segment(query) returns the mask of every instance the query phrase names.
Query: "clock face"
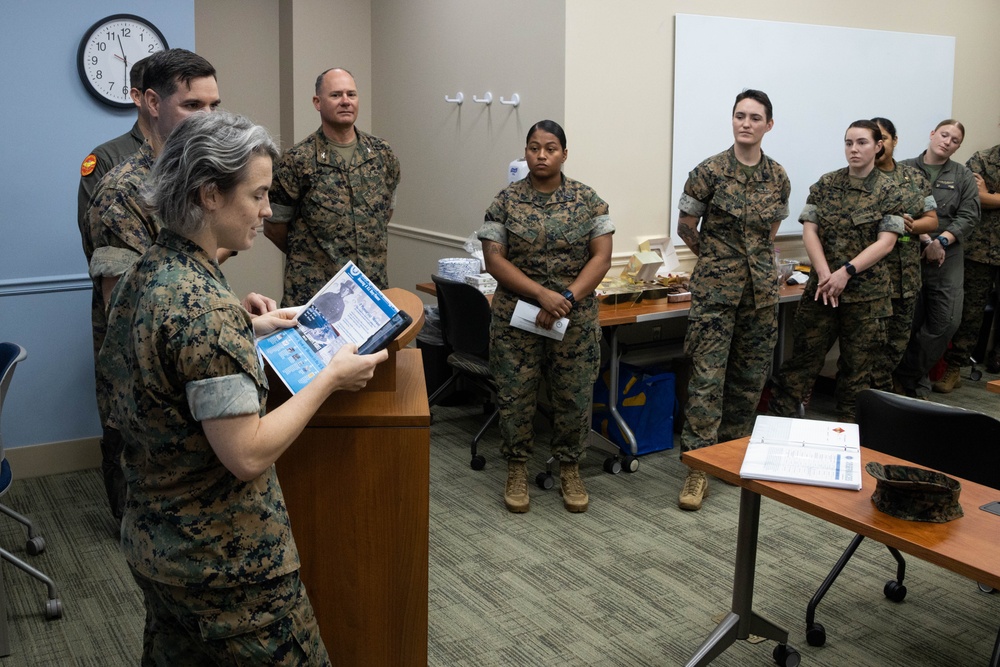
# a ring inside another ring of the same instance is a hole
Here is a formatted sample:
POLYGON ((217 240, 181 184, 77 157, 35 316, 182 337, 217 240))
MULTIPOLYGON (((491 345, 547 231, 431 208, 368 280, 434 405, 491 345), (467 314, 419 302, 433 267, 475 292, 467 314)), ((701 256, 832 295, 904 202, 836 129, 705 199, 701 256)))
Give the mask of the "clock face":
POLYGON ((85 34, 81 42, 78 54, 78 69, 82 80, 88 91, 100 101, 114 107, 128 108, 134 106, 129 94, 129 73, 134 63, 156 52, 169 48, 161 32, 149 22, 137 16, 128 14, 117 14, 98 21, 85 34))

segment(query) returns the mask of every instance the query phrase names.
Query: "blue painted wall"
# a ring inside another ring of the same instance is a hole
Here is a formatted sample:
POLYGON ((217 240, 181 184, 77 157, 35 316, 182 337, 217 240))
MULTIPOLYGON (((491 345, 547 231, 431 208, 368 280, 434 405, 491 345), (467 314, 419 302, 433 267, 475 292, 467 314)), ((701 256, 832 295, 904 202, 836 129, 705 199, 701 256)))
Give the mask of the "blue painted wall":
POLYGON ((86 92, 77 74, 76 54, 83 35, 96 20, 117 13, 133 13, 147 18, 162 31, 171 47, 194 48, 194 0, 86 0, 5 0, 6 37, 0 41, 0 89, 4 93, 0 153, 0 340, 16 341, 28 349, 28 359, 18 367, 3 413, 4 446, 11 447, 92 437, 100 434, 94 396, 90 314, 91 291, 76 220, 80 163, 93 147, 130 129, 136 112, 104 107, 86 92))

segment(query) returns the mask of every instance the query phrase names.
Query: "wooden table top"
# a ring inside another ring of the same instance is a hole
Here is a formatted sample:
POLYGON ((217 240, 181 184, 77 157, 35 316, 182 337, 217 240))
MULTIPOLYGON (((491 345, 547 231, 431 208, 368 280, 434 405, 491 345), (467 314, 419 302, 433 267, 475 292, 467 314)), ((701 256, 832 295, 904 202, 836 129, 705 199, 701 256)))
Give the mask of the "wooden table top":
MULTIPOLYGON (((961 484, 960 502, 964 511, 964 517, 945 523, 927 523, 899 519, 878 511, 870 500, 877 481, 865 472, 862 491, 855 491, 807 485, 740 479, 739 474, 749 437, 687 452, 682 455, 682 461, 692 468, 705 471, 724 480, 900 550, 1000 590, 1000 517, 979 509, 982 505, 1000 499, 1000 491, 958 478, 961 484)), ((906 461, 862 447, 862 462, 876 461, 885 464, 913 465, 906 461)))
MULTIPOLYGON (((690 301, 672 303, 662 299, 653 301, 644 301, 615 304, 601 304, 599 318, 600 326, 612 326, 677 317, 683 317, 687 315, 690 309, 690 301)), ((795 301, 801 298, 804 289, 802 285, 791 286, 785 285, 780 288, 779 297, 780 302, 795 301)), ((436 287, 433 282, 416 284, 417 291, 436 296, 436 287)))

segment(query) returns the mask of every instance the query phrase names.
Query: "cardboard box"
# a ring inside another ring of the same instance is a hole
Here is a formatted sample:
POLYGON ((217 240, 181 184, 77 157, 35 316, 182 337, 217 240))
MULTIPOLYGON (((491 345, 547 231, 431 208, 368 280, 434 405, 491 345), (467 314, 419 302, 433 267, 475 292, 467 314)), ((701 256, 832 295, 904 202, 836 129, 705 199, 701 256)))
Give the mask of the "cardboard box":
POLYGON ((645 252, 639 252, 632 255, 621 276, 626 277, 636 282, 655 281, 657 270, 662 266, 663 261, 658 253, 650 251, 645 252))

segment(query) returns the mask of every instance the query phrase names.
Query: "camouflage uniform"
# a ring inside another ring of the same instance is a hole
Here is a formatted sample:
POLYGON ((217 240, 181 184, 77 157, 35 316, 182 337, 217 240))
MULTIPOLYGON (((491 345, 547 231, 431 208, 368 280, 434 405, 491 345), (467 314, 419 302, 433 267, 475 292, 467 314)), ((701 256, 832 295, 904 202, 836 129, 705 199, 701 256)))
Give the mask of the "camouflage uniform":
POLYGON ((300 305, 306 303, 348 260, 352 260, 380 289, 388 288, 387 263, 388 224, 394 205, 395 193, 400 177, 399 162, 385 141, 356 129, 357 146, 350 164, 346 164, 321 129, 286 151, 275 171, 270 196, 272 215, 269 222, 288 225, 283 305, 300 305))
POLYGON ((141 148, 145 140, 136 121, 130 131, 104 143, 94 149, 87 157, 81 167, 81 178, 78 193, 78 223, 81 235, 87 234, 87 212, 91 198, 105 174, 141 148), (86 165, 91 159, 94 163, 92 170, 86 165))
POLYGON ((154 162, 151 146, 146 142, 130 157, 107 173, 100 183, 87 211, 86 229, 82 239, 93 284, 92 299, 92 326, 97 402, 102 429, 102 471, 112 513, 120 520, 125 498, 125 484, 120 461, 122 446, 120 435, 107 426, 109 412, 108 397, 102 390, 108 383, 103 376, 105 370, 97 360, 107 329, 107 314, 104 301, 102 283, 104 277, 121 277, 153 243, 159 229, 159 222, 146 212, 140 200, 140 189, 154 162))
MULTIPOLYGON (((939 224, 934 236, 948 230, 957 239, 947 247, 944 265, 922 262, 922 288, 914 313, 912 334, 902 359, 894 372, 895 377, 906 391, 922 396, 929 394, 931 388, 928 372, 944 353, 950 340, 960 324, 964 289, 964 244, 980 218, 980 205, 977 186, 971 171, 953 160, 947 160, 931 187, 936 202, 939 224)), ((922 154, 916 158, 906 160, 901 163, 917 168, 929 177, 922 154)))
MULTIPOLYGON (((202 420, 264 413, 267 383, 255 349, 252 321, 230 290, 217 263, 196 244, 168 230, 162 230, 155 244, 117 286, 101 363, 116 368, 112 377, 111 423, 121 430, 126 444, 123 457, 129 489, 121 535, 123 553, 146 595, 147 623, 144 664, 154 659, 171 665, 170 653, 182 647, 198 652, 187 659, 189 664, 208 664, 219 648, 213 640, 225 640, 231 651, 242 652, 246 642, 256 642, 254 632, 286 632, 273 624, 289 615, 292 625, 309 625, 312 611, 298 581, 299 558, 274 466, 249 482, 239 481, 219 460, 203 432, 202 420)), ((325 650, 314 629, 305 644, 320 647, 316 662, 325 665, 325 650)), ((264 659, 253 664, 273 664, 264 659)))
MULTIPOLYGON (((1000 264, 1000 209, 983 209, 979 223, 965 242, 964 261, 964 296, 961 322, 952 339, 952 346, 944 355, 950 367, 967 365, 978 341, 988 298, 996 283, 1000 264)), ((976 153, 965 163, 969 169, 983 178, 988 191, 994 193, 1000 190, 1000 145, 976 153)))
MULTIPOLYGON (((878 374, 872 381, 875 388, 889 391, 892 387, 891 375, 902 357, 910 338, 913 316, 917 299, 921 286, 921 245, 917 234, 904 233, 898 239, 892 250, 882 261, 888 270, 892 313, 887 322, 885 355, 878 374)), ((884 173, 895 181, 903 193, 905 212, 916 218, 936 208, 929 181, 921 171, 903 164, 895 163, 895 169, 884 173)))
POLYGON ((753 416, 770 366, 777 334, 778 289, 770 227, 788 216, 789 179, 781 166, 764 154, 749 177, 736 159, 733 147, 700 163, 689 175, 679 205, 682 214, 700 218, 700 253, 691 280, 692 301, 684 350, 693 360, 680 450, 687 451, 750 434, 753 416))
MULTIPOLYGON (((836 403, 838 418, 853 422, 857 392, 872 385, 886 341, 886 321, 891 313, 888 266, 880 261, 849 279, 836 308, 815 300, 818 279, 815 270, 811 273, 793 320, 793 356, 783 364, 776 379, 769 410, 777 416, 794 416, 821 370, 826 355, 836 339, 840 338, 836 403)), ((826 260, 832 273, 876 241, 880 232, 904 233, 904 194, 892 179, 875 168, 860 184, 848 176, 848 168, 824 174, 811 188, 799 221, 816 223, 826 260)))
MULTIPOLYGON (((509 326, 519 296, 500 285, 493 298, 490 338, 490 366, 497 388, 503 454, 508 460, 526 461, 534 448, 533 424, 539 381, 544 377, 550 392, 553 416, 552 453, 560 462, 573 463, 581 458, 590 426, 590 402, 600 363, 598 301, 592 294, 580 299, 569 315, 570 323, 562 342, 509 326)), ((478 233, 480 239, 499 243, 507 248, 507 259, 525 275, 550 290, 562 293, 590 260, 589 246, 591 239, 614 232, 607 204, 588 186, 563 176, 563 183, 551 196, 532 189, 529 177, 502 189, 486 212, 485 221, 478 233)))

